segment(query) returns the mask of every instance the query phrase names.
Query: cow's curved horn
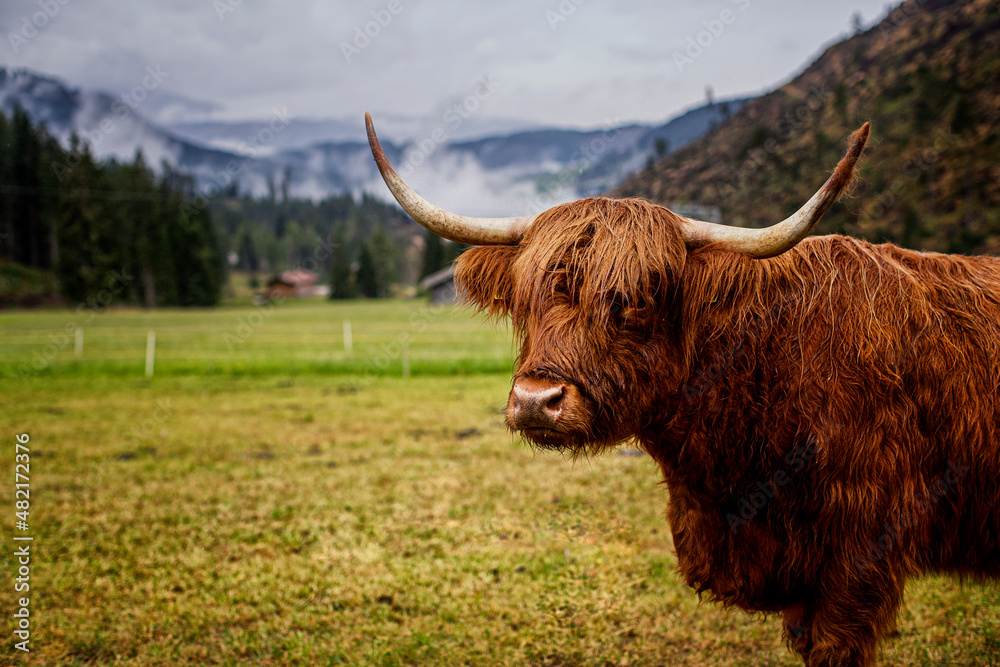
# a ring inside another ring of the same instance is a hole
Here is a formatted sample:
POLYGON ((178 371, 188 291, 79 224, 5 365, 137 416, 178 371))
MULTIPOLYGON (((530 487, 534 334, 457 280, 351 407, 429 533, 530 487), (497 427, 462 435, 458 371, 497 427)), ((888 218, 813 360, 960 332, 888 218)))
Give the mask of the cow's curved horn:
POLYGON ((810 233, 815 225, 851 181, 854 167, 866 144, 870 130, 870 124, 866 123, 852 135, 850 148, 827 181, 798 211, 788 218, 767 228, 756 229, 732 227, 693 219, 685 219, 689 224, 684 227, 685 240, 690 248, 712 243, 719 243, 726 249, 747 254, 757 258, 766 258, 780 255, 793 247, 810 233))
POLYGON ((389 189, 403 209, 415 220, 423 226, 443 238, 472 245, 513 245, 518 243, 526 230, 534 221, 536 216, 501 218, 474 218, 457 215, 432 205, 421 197, 406 184, 388 161, 377 137, 370 114, 366 112, 365 117, 369 144, 380 172, 389 189))

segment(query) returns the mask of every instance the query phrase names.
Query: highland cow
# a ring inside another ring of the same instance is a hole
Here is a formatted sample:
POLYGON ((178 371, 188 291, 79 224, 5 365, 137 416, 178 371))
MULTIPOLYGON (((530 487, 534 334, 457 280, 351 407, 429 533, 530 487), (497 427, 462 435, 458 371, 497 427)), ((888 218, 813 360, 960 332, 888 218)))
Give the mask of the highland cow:
POLYGON ((397 200, 417 221, 444 237, 476 245, 458 260, 457 279, 467 299, 484 311, 510 319, 522 343, 505 415, 508 426, 539 447, 589 454, 632 440, 660 465, 669 494, 668 513, 681 575, 698 592, 746 610, 783 613, 785 639, 808 665, 873 665, 879 640, 892 627, 907 578, 932 570, 982 578, 1000 576, 1000 260, 920 252, 838 236, 804 238, 849 183, 869 135, 867 123, 852 136, 848 153, 816 195, 789 219, 763 229, 741 229, 692 220, 640 199, 589 198, 554 207, 536 216, 500 219, 465 218, 430 205, 405 185, 385 158, 368 116, 369 140, 380 171, 397 200))

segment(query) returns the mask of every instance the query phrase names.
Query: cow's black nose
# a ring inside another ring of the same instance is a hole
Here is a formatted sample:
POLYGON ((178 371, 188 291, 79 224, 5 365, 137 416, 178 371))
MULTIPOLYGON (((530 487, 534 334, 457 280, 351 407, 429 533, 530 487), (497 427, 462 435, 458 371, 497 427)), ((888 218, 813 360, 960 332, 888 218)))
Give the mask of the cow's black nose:
POLYGON ((513 411, 513 422, 517 429, 534 428, 555 428, 563 411, 566 388, 563 383, 539 378, 524 378, 516 381, 512 390, 508 409, 513 411))

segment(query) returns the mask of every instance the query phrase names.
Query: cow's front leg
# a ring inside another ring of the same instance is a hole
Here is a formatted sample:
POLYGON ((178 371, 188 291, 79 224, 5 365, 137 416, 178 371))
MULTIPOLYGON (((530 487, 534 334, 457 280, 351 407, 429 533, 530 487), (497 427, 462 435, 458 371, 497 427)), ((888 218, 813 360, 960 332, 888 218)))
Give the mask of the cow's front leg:
POLYGON ((808 654, 811 645, 809 632, 811 621, 810 611, 805 604, 796 604, 783 609, 783 634, 788 647, 804 657, 808 654))
POLYGON ((784 631, 789 647, 801 655, 807 667, 865 667, 876 664, 878 642, 893 626, 898 607, 901 601, 905 577, 886 568, 878 572, 869 571, 865 577, 860 577, 858 572, 844 573, 838 577, 826 580, 818 598, 810 604, 794 605, 784 610, 784 631))

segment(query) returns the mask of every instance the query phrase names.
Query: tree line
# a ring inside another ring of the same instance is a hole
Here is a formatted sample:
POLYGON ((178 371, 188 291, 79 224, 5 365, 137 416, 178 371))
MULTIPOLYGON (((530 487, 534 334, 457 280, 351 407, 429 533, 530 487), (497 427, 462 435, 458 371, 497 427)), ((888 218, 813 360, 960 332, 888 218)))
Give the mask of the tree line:
POLYGON ((427 275, 448 265, 464 247, 425 232, 398 207, 365 195, 356 200, 350 193, 318 200, 290 197, 287 188, 274 188, 264 197, 240 193, 235 183, 203 205, 195 205, 195 180, 164 163, 155 174, 139 151, 131 162, 115 160, 97 161, 86 142, 72 136, 66 148, 19 107, 8 116, 0 112, 0 305, 14 303, 4 285, 35 270, 40 291, 57 291, 62 301, 81 304, 112 287, 116 302, 146 306, 209 306, 220 302, 231 269, 247 272, 254 287, 286 270, 304 268, 319 273, 323 282, 330 282, 332 299, 377 298, 400 294, 399 286, 411 286, 427 275))
POLYGON ((251 275, 251 284, 259 286, 262 279, 297 267, 315 271, 329 284, 332 299, 380 298, 399 294, 398 287, 415 285, 422 278, 448 265, 465 248, 459 244, 449 243, 423 230, 396 206, 365 195, 356 200, 351 194, 331 196, 318 201, 293 197, 276 188, 265 197, 242 196, 233 186, 210 202, 209 207, 229 241, 234 268, 251 275))
POLYGON ((154 174, 139 151, 132 162, 96 161, 87 143, 73 136, 66 149, 40 124, 34 124, 26 112, 16 107, 10 116, 0 113, 0 259, 55 273, 61 298, 79 304, 112 287, 118 300, 148 306, 205 306, 217 304, 227 275, 221 245, 209 211, 183 205, 195 187, 191 178, 164 165, 160 176, 154 174))

